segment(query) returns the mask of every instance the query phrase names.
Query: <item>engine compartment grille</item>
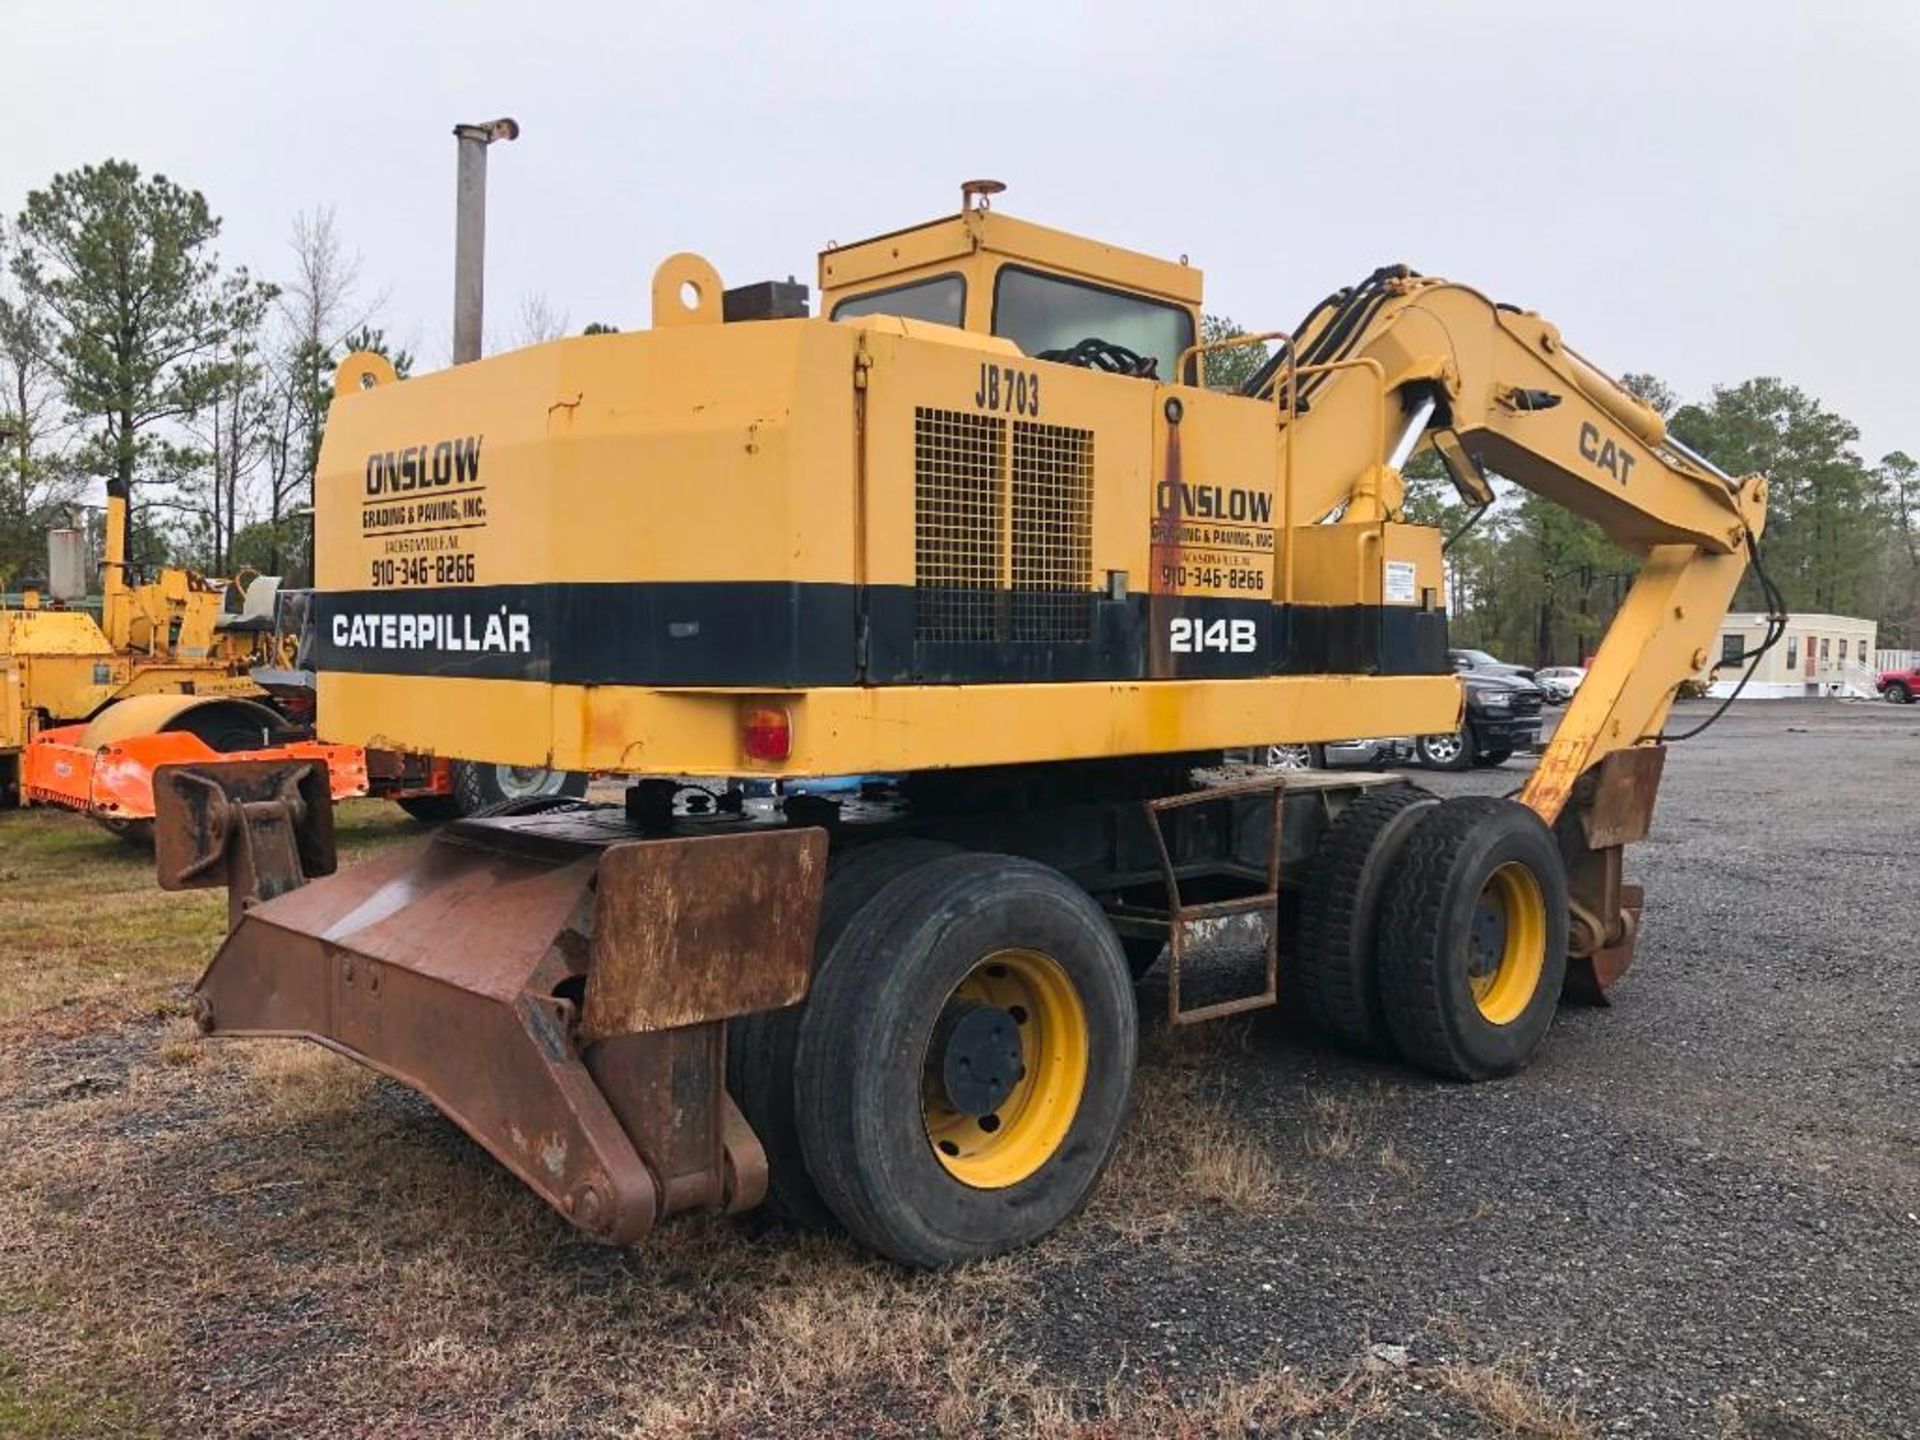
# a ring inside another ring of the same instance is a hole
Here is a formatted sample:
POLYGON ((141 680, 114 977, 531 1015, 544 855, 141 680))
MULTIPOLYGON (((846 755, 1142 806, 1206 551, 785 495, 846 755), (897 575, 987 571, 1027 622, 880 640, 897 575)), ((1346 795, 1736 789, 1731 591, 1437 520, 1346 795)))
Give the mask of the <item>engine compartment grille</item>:
POLYGON ((1027 421, 1009 423, 1001 417, 922 407, 915 409, 915 639, 924 644, 955 644, 1005 641, 1075 643, 1092 639, 1092 566, 1093 431, 1027 421))
POLYGON ((1005 545, 1005 499, 1003 479, 1006 423, 1002 418, 918 407, 915 412, 915 532, 916 638, 933 644, 992 640, 997 627, 996 597, 1005 545))
POLYGON ((1091 639, 1093 432, 1087 430, 1016 420, 1013 429, 1012 471, 1013 528, 1010 581, 1013 594, 1012 626, 1014 639, 1075 642, 1091 639))

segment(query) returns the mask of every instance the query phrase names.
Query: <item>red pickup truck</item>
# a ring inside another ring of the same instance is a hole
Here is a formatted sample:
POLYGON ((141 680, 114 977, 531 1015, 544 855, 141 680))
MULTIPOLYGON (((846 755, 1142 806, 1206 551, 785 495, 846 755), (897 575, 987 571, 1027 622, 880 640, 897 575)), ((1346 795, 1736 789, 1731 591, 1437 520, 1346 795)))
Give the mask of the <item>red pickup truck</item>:
POLYGON ((1920 664, 1909 668, 1883 671, 1877 677, 1876 688, 1887 701, 1900 704, 1911 703, 1920 695, 1920 664))

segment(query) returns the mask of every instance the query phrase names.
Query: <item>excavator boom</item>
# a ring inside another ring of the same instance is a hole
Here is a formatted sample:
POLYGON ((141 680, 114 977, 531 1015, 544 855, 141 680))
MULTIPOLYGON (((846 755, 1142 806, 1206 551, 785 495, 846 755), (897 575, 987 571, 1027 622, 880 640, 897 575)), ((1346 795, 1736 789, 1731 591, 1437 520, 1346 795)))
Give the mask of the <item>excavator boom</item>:
POLYGON ((1537 315, 1497 304, 1467 287, 1396 271, 1319 310, 1303 329, 1298 367, 1288 350, 1255 389, 1283 395, 1301 373, 1289 443, 1301 451, 1292 472, 1301 482, 1300 510, 1315 517, 1360 497, 1367 513, 1397 510, 1401 492, 1395 467, 1377 476, 1380 459, 1362 445, 1361 413, 1383 404, 1441 456, 1464 498, 1486 503, 1488 469, 1591 521, 1609 538, 1642 558, 1636 582, 1600 646, 1584 682, 1520 798, 1551 824, 1560 814, 1576 780, 1612 752, 1656 740, 1679 685, 1707 667, 1711 647, 1766 522, 1765 478, 1732 478, 1670 436, 1660 415, 1565 344, 1557 328, 1537 315), (1361 316, 1342 332, 1343 316, 1354 309, 1361 316))

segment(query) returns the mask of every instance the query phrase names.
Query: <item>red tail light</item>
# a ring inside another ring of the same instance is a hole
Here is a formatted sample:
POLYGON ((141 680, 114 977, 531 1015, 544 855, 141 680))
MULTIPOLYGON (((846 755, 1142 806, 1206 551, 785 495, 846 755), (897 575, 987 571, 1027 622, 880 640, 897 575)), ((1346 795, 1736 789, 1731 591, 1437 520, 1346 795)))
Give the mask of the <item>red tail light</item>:
POLYGON ((791 726, 788 712, 783 707, 755 706, 743 710, 743 749, 749 759, 765 762, 784 762, 791 755, 791 726))

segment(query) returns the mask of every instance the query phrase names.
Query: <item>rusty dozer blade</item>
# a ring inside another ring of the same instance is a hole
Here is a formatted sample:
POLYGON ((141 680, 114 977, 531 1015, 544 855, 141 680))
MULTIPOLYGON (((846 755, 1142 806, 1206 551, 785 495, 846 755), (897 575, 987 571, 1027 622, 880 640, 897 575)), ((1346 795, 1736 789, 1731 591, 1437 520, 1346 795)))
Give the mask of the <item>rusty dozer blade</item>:
POLYGON ((1647 837, 1664 768, 1665 746, 1644 745, 1611 753, 1578 781, 1555 827, 1568 875, 1570 911, 1569 956, 1563 995, 1576 1003, 1610 1005, 1610 991, 1632 965, 1644 906, 1644 889, 1623 880, 1624 848, 1647 837))
POLYGON ((828 840, 821 829, 746 829, 691 838, 635 839, 616 809, 457 822, 424 839, 307 884, 304 865, 331 870, 329 800, 293 778, 214 763, 161 772, 157 801, 163 886, 230 884, 235 926, 195 989, 195 1019, 207 1035, 307 1037, 414 1087, 581 1230, 608 1243, 635 1242, 662 1216, 698 1206, 749 1209, 765 1194, 766 1156, 724 1090, 724 1021, 743 1013, 792 1005, 806 993, 828 840))

